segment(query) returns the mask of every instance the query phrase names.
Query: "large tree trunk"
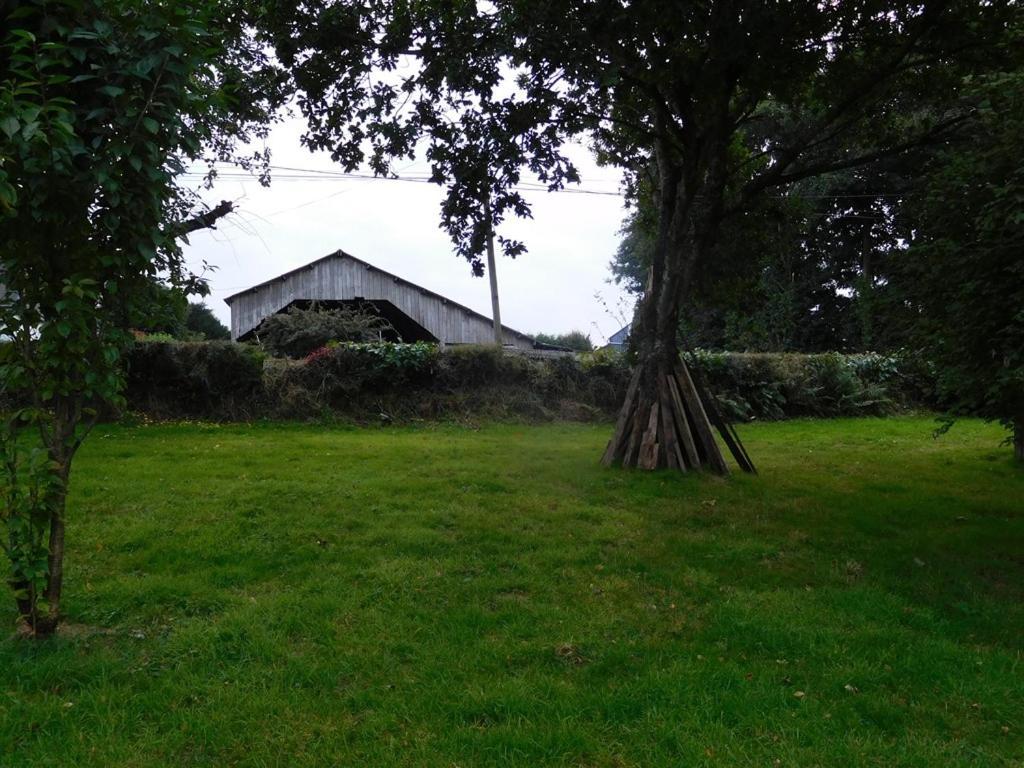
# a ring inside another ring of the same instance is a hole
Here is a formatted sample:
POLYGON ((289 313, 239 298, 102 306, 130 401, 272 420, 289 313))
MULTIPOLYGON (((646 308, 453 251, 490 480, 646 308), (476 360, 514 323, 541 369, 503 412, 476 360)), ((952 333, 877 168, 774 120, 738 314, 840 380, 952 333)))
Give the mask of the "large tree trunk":
POLYGON ((668 468, 683 471, 706 468, 718 474, 728 474, 728 467, 715 439, 707 411, 691 374, 682 360, 676 360, 674 366, 657 360, 638 365, 634 373, 625 402, 620 411, 616 427, 602 460, 605 465, 617 464, 646 469, 668 468))
POLYGON ((695 181, 697 173, 671 161, 671 152, 664 148, 658 153, 659 197, 659 228, 644 296, 636 314, 630 338, 639 358, 612 437, 602 462, 646 469, 668 468, 682 470, 705 468, 722 475, 729 471, 714 436, 708 413, 708 406, 680 354, 677 340, 680 304, 692 281, 702 250, 715 223, 714 212, 697 199, 704 185, 695 181))

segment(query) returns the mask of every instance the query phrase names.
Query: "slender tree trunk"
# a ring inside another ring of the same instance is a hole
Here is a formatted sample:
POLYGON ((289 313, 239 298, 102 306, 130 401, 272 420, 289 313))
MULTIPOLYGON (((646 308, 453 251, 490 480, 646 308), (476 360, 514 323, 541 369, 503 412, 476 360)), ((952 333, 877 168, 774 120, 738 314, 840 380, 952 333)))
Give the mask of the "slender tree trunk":
POLYGON ((66 468, 60 472, 62 486, 51 510, 48 544, 48 574, 45 592, 46 611, 37 617, 33 628, 34 634, 38 637, 48 636, 56 632, 60 619, 60 610, 63 582, 63 567, 64 561, 66 496, 69 476, 66 468))
POLYGON ((55 633, 59 624, 62 592, 65 542, 65 522, 66 502, 72 461, 78 445, 75 436, 81 418, 82 404, 78 398, 59 399, 54 410, 54 423, 48 446, 49 457, 56 467, 56 485, 50 498, 46 586, 41 597, 44 601, 43 612, 39 611, 38 600, 33 599, 24 612, 19 605, 20 614, 26 617, 32 633, 36 638, 45 638, 55 633))
POLYGON ((1015 459, 1019 462, 1024 463, 1024 417, 1020 417, 1015 420, 1013 430, 1013 437, 1014 453, 1015 459))

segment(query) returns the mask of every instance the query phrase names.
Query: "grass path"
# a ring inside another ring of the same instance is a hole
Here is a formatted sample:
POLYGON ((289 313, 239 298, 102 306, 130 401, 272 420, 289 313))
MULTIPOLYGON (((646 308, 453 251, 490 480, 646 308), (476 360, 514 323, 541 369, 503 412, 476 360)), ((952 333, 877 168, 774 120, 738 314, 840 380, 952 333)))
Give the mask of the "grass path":
MULTIPOLYGON (((490 426, 474 431, 456 428, 353 430, 291 425, 105 427, 91 437, 76 467, 70 509, 66 603, 70 631, 48 644, 0 638, 0 766, 644 766, 1022 766, 1024 758, 1024 472, 1013 468, 997 428, 966 421, 937 441, 927 417, 883 420, 800 421, 749 426, 741 432, 762 473, 729 480, 606 470, 595 463, 610 432, 607 426, 490 426)), ((10 627, 14 611, 5 601, 0 618, 10 627)))

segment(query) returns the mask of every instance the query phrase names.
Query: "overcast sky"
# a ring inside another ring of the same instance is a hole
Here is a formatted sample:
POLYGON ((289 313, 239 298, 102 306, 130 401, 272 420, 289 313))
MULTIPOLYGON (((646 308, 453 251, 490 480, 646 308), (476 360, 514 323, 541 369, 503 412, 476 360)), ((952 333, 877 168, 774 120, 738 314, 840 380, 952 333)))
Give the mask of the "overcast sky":
MULTIPOLYGON (((216 231, 195 233, 185 251, 190 266, 197 270, 204 260, 217 268, 210 280, 212 295, 205 301, 227 325, 230 314, 223 298, 339 249, 490 316, 489 281, 472 276, 469 265, 455 255, 447 235, 439 227, 439 206, 443 193, 436 185, 367 179, 277 179, 266 190, 254 179, 219 179, 207 200, 235 200, 237 213, 222 222, 216 231)), ((530 252, 513 260, 499 256, 497 268, 503 324, 526 333, 583 330, 599 345, 620 327, 619 318, 628 313, 621 292, 608 282, 608 264, 616 248, 625 208, 618 195, 537 192, 527 193, 533 208, 533 220, 510 220, 501 225, 500 234, 525 241, 530 252), (594 296, 600 293, 609 310, 594 296)), ((324 154, 314 155, 300 145, 301 123, 293 119, 278 126, 269 140, 273 165, 338 172, 342 170, 324 154)), ((598 167, 582 146, 572 152, 583 178, 579 189, 616 193, 620 175, 613 169, 598 167)), ((400 175, 423 175, 429 171, 424 163, 399 164, 400 175)))

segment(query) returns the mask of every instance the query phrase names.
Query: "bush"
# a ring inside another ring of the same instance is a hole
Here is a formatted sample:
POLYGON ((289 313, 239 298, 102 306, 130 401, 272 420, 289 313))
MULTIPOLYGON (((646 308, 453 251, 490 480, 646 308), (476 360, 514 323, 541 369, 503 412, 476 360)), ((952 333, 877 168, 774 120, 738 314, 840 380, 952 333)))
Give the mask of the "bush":
POLYGON ((589 352, 594 350, 593 344, 588 334, 578 330, 573 330, 569 332, 561 334, 553 334, 539 333, 534 336, 535 340, 543 344, 563 348, 580 352, 589 352))
POLYGON ((135 343, 126 356, 126 396, 128 408, 162 418, 193 417, 223 419, 246 419, 258 415, 264 407, 263 370, 263 354, 251 346, 226 342, 184 342, 142 341, 135 343))
POLYGON ((382 333, 393 333, 393 328, 387 320, 374 313, 371 305, 364 309, 345 308, 325 309, 313 304, 309 309, 293 305, 284 312, 269 316, 260 324, 258 332, 260 341, 266 351, 273 356, 279 357, 302 358, 332 342, 369 342, 379 339, 382 333))
POLYGON ((415 389, 425 384, 432 378, 438 354, 435 345, 420 342, 411 344, 373 343, 343 343, 326 345, 312 352, 301 362, 273 367, 268 375, 267 388, 271 401, 282 415, 294 417, 315 414, 326 410, 349 411, 353 405, 377 394, 403 389, 415 389))
POLYGON ((847 355, 832 353, 810 355, 796 354, 740 354, 696 351, 690 361, 715 394, 725 414, 734 420, 773 419, 802 416, 830 417, 886 414, 902 408, 936 406, 926 381, 926 374, 920 365, 900 355, 857 354, 847 355))
MULTIPOLYGON (((302 360, 264 359, 251 346, 227 343, 170 343, 140 342, 128 356, 128 406, 161 418, 195 417, 229 419, 258 417, 311 418, 339 416, 356 420, 502 418, 593 420, 613 418, 623 399, 630 375, 623 355, 609 349, 573 356, 539 358, 506 352, 492 346, 453 347, 442 351, 432 344, 332 343, 315 349, 302 360)), ((928 366, 912 356, 855 355, 737 354, 698 352, 690 359, 696 375, 708 384, 726 416, 734 420, 775 419, 798 416, 826 417, 883 414, 900 408, 934 406, 928 366)))

